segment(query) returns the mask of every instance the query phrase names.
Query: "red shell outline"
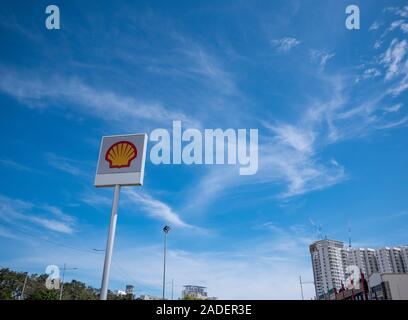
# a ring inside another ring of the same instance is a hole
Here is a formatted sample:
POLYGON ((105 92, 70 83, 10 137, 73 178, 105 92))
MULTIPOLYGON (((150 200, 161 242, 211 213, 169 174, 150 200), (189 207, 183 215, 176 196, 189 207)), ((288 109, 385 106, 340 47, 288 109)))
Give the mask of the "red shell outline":
POLYGON ((106 151, 105 155, 105 159, 108 163, 109 161, 109 167, 112 168, 123 168, 130 167, 131 163, 137 156, 137 154, 138 152, 136 147, 132 142, 124 140, 120 140, 122 141, 119 141, 110 146, 108 150, 106 151), (124 165, 113 165, 111 160, 109 158, 108 160, 108 155, 111 149, 113 149, 116 145, 120 144, 123 143, 130 144, 131 146, 135 151, 135 155, 130 160, 129 158, 128 164, 124 165))

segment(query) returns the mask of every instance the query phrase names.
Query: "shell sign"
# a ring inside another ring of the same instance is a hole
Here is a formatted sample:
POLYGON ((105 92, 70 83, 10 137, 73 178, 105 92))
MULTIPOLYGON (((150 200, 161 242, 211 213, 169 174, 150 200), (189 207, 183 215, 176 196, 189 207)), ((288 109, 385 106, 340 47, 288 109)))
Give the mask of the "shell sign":
POLYGON ((111 146, 106 153, 105 160, 109 162, 109 168, 115 168, 130 167, 131 162, 136 158, 137 154, 137 150, 134 144, 128 141, 119 141, 111 146))
POLYGON ((133 185, 143 185, 144 167, 146 154, 147 134, 134 134, 132 135, 104 136, 102 139, 99 156, 95 180, 95 186, 133 185))

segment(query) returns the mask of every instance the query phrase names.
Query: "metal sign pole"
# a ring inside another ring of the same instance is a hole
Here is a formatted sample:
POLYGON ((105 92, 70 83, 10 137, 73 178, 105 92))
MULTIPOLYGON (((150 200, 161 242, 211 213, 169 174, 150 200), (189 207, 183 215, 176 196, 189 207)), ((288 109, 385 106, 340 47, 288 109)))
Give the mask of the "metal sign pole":
POLYGON ((62 300, 62 296, 63 290, 64 280, 66 267, 66 263, 64 263, 63 268, 62 281, 60 285, 60 291, 59 300, 62 300))
POLYGON ((107 300, 107 296, 110 270, 112 257, 115 234, 117 218, 117 212, 119 200, 120 188, 120 184, 115 185, 111 216, 107 245, 105 253, 105 257, 103 275, 101 290, 100 296, 100 300, 107 300))
POLYGON ((99 154, 94 185, 97 187, 114 187, 114 194, 109 231, 105 253, 104 265, 100 296, 100 300, 106 300, 107 298, 110 271, 115 234, 120 190, 121 186, 143 186, 145 160, 146 156, 147 134, 139 134, 106 136, 102 137, 99 154))

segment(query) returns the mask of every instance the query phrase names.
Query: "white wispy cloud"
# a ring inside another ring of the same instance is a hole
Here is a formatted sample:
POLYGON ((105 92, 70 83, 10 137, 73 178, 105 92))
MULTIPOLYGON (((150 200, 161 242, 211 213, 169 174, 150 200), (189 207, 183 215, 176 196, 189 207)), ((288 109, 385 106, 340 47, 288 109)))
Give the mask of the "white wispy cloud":
POLYGON ((380 40, 376 40, 373 47, 375 48, 373 49, 379 49, 382 45, 382 41, 380 40))
POLYGON ((319 63, 321 68, 324 69, 328 61, 334 57, 335 55, 335 53, 331 53, 326 51, 327 50, 319 50, 313 49, 311 50, 310 51, 310 56, 311 56, 313 60, 317 60, 319 63))
POLYGON ((393 39, 389 47, 384 54, 381 62, 387 69, 385 79, 390 80, 400 73, 403 69, 402 62, 407 54, 408 44, 406 40, 399 41, 398 39, 393 39))
POLYGON ((30 167, 15 161, 10 159, 0 159, 0 165, 1 165, 13 168, 14 169, 22 171, 34 172, 38 172, 38 171, 30 167))
POLYGON ((387 92, 393 96, 396 97, 408 89, 408 43, 405 39, 400 41, 395 37, 391 42, 389 46, 384 53, 380 56, 380 65, 384 67, 386 73, 385 80, 393 84, 388 88, 387 92), (391 82, 392 79, 395 82, 391 82))
POLYGON ((71 234, 75 231, 74 230, 71 225, 64 221, 59 221, 54 219, 50 219, 39 217, 34 216, 32 217, 28 217, 28 220, 44 227, 49 230, 67 234, 71 234))
POLYGON ((19 22, 18 16, 11 11, 6 13, 0 13, 0 25, 5 28, 14 33, 16 33, 25 37, 31 41, 36 44, 40 43, 42 39, 43 40, 41 31, 37 24, 33 24, 29 26, 20 20, 19 22))
POLYGON ((43 206, 34 204, 29 202, 18 199, 12 199, 0 194, 0 219, 12 224, 25 225, 31 223, 42 227, 51 231, 67 234, 71 234, 74 232, 75 218, 62 212, 59 208, 47 205, 43 206), (49 217, 51 213, 53 217, 49 217))
POLYGON ((128 199, 133 202, 136 203, 152 217, 158 219, 165 221, 174 226, 181 227, 192 227, 192 226, 183 221, 177 213, 173 211, 173 209, 165 203, 159 200, 155 199, 146 193, 136 192, 130 189, 126 189, 124 192, 128 199))
POLYGON ((408 89, 408 75, 406 75, 398 84, 389 90, 389 93, 394 96, 399 96, 400 94, 408 89))
POLYGON ((134 97, 116 93, 107 89, 91 87, 78 78, 65 78, 58 76, 49 76, 40 72, 40 70, 34 73, 23 71, 19 71, 4 67, 0 67, 0 72, 2 76, 0 79, 0 91, 4 92, 30 107, 39 108, 44 108, 51 103, 53 105, 67 105, 67 103, 78 112, 88 114, 101 119, 117 123, 133 123, 139 120, 147 121, 151 123, 159 123, 168 125, 169 119, 177 119, 193 125, 198 124, 183 113, 167 109, 160 102, 146 102, 140 101, 134 97))
POLYGON ((358 82, 362 80, 365 80, 378 77, 381 76, 381 70, 380 72, 377 68, 373 67, 374 68, 369 68, 365 69, 363 73, 356 78, 356 82, 358 82))
POLYGON ((221 63, 215 56, 210 54, 203 46, 191 41, 187 41, 187 44, 182 51, 187 58, 194 63, 189 67, 185 69, 187 72, 191 73, 208 80, 211 84, 216 86, 220 92, 230 95, 231 94, 236 94, 237 92, 236 86, 231 75, 223 68, 221 63))
POLYGON ((194 185, 194 196, 187 197, 186 210, 191 206, 201 209, 225 194, 233 192, 237 187, 242 188, 243 184, 255 186, 271 187, 276 184, 282 186, 284 190, 277 195, 270 195, 283 201, 317 190, 321 190, 337 184, 348 178, 344 168, 333 159, 323 161, 316 155, 328 144, 339 140, 338 134, 334 137, 336 130, 334 120, 335 116, 344 106, 346 99, 343 92, 344 88, 341 78, 335 77, 325 77, 321 80, 330 87, 329 91, 331 95, 329 101, 319 101, 304 109, 295 122, 271 122, 260 120, 261 124, 270 131, 265 136, 259 147, 259 169, 256 175, 242 179, 233 168, 220 167, 216 168, 209 168, 208 172, 194 185), (322 127, 329 127, 325 132, 322 127))
POLYGON ((345 169, 334 159, 321 160, 319 154, 327 145, 340 141, 341 135, 336 125, 336 115, 343 110, 347 102, 347 98, 344 92, 344 80, 337 76, 322 76, 321 80, 329 90, 330 94, 328 99, 314 101, 311 105, 305 106, 295 121, 291 122, 270 123, 261 121, 265 128, 270 130, 270 140, 260 147, 261 157, 259 172, 265 182, 280 183, 286 186, 286 190, 279 194, 280 199, 287 199, 313 191, 324 189, 342 182, 348 178, 345 169))
POLYGON ((374 21, 376 22, 373 22, 369 28, 370 31, 378 30, 380 26, 380 23, 378 21, 374 21))
MULTIPOLYGON (((357 77, 356 84, 363 80, 367 80, 370 85, 378 87, 378 90, 372 90, 371 94, 365 98, 355 106, 348 106, 333 116, 338 125, 343 126, 343 132, 347 132, 349 137, 366 135, 376 130, 381 130, 397 128, 406 125, 405 115, 401 112, 402 103, 396 100, 404 91, 408 89, 408 44, 406 39, 399 40, 405 24, 405 19, 393 19, 387 24, 378 25, 378 28, 382 27, 385 29, 380 38, 376 40, 376 49, 380 49, 381 46, 388 44, 384 51, 372 57, 368 63, 369 67, 364 67, 364 72, 357 77)), ((394 7, 396 8, 388 8, 383 11, 393 13, 401 18, 407 8, 394 7)), ((353 93, 353 87, 348 90, 353 93)))
POLYGON ((0 237, 3 237, 13 239, 18 239, 18 236, 13 231, 8 228, 4 226, 0 225, 0 237))
POLYGON ((283 182, 287 189, 279 194, 279 198, 286 199, 313 191, 320 190, 334 185, 344 181, 347 177, 344 168, 335 161, 321 162, 314 156, 315 150, 314 148, 307 153, 294 149, 292 145, 287 143, 279 135, 274 138, 272 143, 263 147, 268 149, 263 154, 261 165, 259 171, 262 176, 261 181, 266 182, 283 182))
MULTIPOLYGON (((380 72, 371 73, 367 76, 365 75, 359 76, 358 79, 364 79, 375 78, 382 74, 385 74, 386 86, 384 91, 393 98, 396 98, 408 89, 408 44, 405 37, 408 27, 405 17, 407 11, 407 7, 389 7, 384 10, 384 12, 394 14, 405 19, 392 20, 388 25, 384 23, 384 30, 380 38, 376 40, 374 45, 375 49, 380 49, 382 45, 388 43, 388 39, 392 36, 388 46, 380 55, 372 57, 372 61, 376 65, 372 68, 380 72), (399 36, 403 36, 403 40, 399 40, 399 36), (382 72, 377 69, 383 69, 382 72)), ((390 127, 386 124, 382 124, 376 128, 385 128, 390 127)), ((389 123, 403 123, 403 122, 396 120, 389 123)))
POLYGON ((388 129, 400 127, 407 124, 408 122, 408 116, 406 116, 398 120, 394 121, 379 125, 378 126, 379 129, 388 129))
POLYGON ((112 199, 108 197, 96 194, 92 192, 87 192, 89 193, 85 193, 81 198, 81 201, 91 206, 96 207, 111 205, 112 203, 112 199))
POLYGON ((89 174, 78 166, 82 165, 79 161, 60 156, 53 153, 47 153, 46 156, 47 162, 53 167, 61 171, 65 172, 74 176, 88 176, 89 174))
MULTIPOLYGON (((271 136, 262 142, 259 148, 260 152, 260 167, 257 175, 245 181, 245 183, 260 183, 268 185, 281 184, 287 189, 278 195, 282 200, 287 199, 317 190, 321 190, 345 181, 348 177, 346 170, 336 159, 330 158, 325 160, 318 157, 327 145, 365 136, 375 131, 395 128, 405 125, 406 120, 403 116, 399 118, 388 118, 392 114, 397 115, 400 106, 394 104, 389 108, 384 108, 384 99, 387 95, 386 91, 375 92, 358 103, 351 99, 355 91, 347 76, 320 74, 320 79, 324 86, 324 92, 330 92, 328 99, 318 98, 308 107, 304 107, 297 120, 291 122, 259 121, 263 126, 270 130, 271 136)), ((211 169, 197 184, 200 196, 189 198, 191 205, 203 206, 225 194, 225 190, 233 190, 235 186, 242 184, 242 180, 228 174, 231 170, 223 169, 223 178, 217 180, 217 170, 211 169), (205 187, 209 185, 214 186, 214 192, 205 187)), ((398 70, 403 70, 402 63, 402 58, 398 58, 405 50, 405 43, 394 49, 398 42, 394 42, 386 54, 383 54, 382 62, 365 68, 359 79, 371 80, 379 79, 382 74, 387 74, 387 70, 382 72, 381 67, 386 66, 389 70, 394 70, 393 64, 398 65, 398 70)), ((322 67, 335 55, 324 51, 311 51, 312 57, 320 62, 322 67)), ((403 90, 408 83, 401 82, 399 87, 394 87, 394 90, 403 90)))
POLYGON ((119 58, 129 64, 141 66, 141 61, 143 65, 142 68, 149 73, 162 76, 178 82, 183 83, 183 87, 187 90, 200 86, 200 90, 204 91, 204 95, 199 97, 204 100, 206 94, 210 94, 217 97, 222 100, 227 96, 234 96, 240 94, 233 73, 227 66, 226 60, 222 59, 226 52, 218 50, 213 46, 200 42, 196 39, 191 38, 177 30, 170 28, 166 34, 166 39, 171 49, 165 51, 165 55, 161 56, 161 48, 147 55, 138 56, 130 55, 126 50, 120 51, 119 58), (183 82, 187 80, 187 83, 183 82))
MULTIPOLYGON (((150 217, 167 223, 171 226, 194 229, 198 230, 201 229, 185 222, 176 211, 164 202, 153 197, 145 191, 141 190, 135 191, 130 188, 123 188, 122 192, 124 196, 123 205, 130 209, 135 208, 135 204, 145 213, 150 217)), ((81 201, 93 207, 98 208, 102 206, 111 206, 112 202, 112 199, 106 196, 94 193, 95 192, 87 192, 81 197, 81 201)))
POLYGON ((212 202, 225 196, 225 192, 228 191, 235 186, 241 183, 242 185, 242 180, 239 174, 238 167, 223 165, 218 165, 216 166, 210 166, 204 174, 200 175, 199 179, 190 184, 181 210, 183 212, 191 214, 191 213, 198 214, 204 212, 206 212, 207 208, 212 202))
POLYGON ((76 219, 71 215, 64 213, 60 208, 53 206, 49 205, 45 205, 41 207, 51 213, 57 218, 61 219, 63 221, 70 223, 74 223, 76 219))
POLYGON ((396 29, 397 28, 401 27, 401 25, 403 25, 405 21, 406 20, 404 20, 400 19, 402 20, 397 20, 392 22, 389 27, 389 29, 388 27, 389 31, 392 31, 396 29))
POLYGON ((301 43, 300 41, 295 38, 291 37, 286 37, 279 39, 275 39, 271 41, 273 45, 275 45, 278 51, 284 52, 288 52, 289 51, 293 48, 301 43))
POLYGON ((401 103, 400 103, 390 106, 384 108, 384 112, 387 113, 395 113, 400 111, 403 106, 403 104, 401 103))
POLYGON ((408 17, 408 4, 407 6, 401 7, 397 6, 393 7, 388 7, 384 8, 383 12, 389 12, 401 17, 405 18, 408 17))
POLYGON ((302 153, 311 153, 313 150, 313 144, 315 139, 315 135, 313 131, 303 128, 289 124, 285 124, 272 125, 266 122, 263 122, 264 126, 269 129, 276 134, 276 138, 278 139, 280 143, 285 144, 289 146, 302 153))

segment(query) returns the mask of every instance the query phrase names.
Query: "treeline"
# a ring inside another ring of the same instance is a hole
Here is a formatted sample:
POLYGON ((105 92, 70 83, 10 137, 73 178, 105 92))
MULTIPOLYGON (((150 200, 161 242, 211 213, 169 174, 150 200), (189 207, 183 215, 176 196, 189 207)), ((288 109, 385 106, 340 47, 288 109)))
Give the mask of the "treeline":
MULTIPOLYGON (((33 300, 60 300, 60 289, 47 289, 45 285, 48 274, 33 274, 29 275, 24 272, 16 272, 6 268, 0 268, 0 300, 14 300, 18 299, 33 300)), ((64 300, 95 300, 99 299, 99 290, 87 285, 84 283, 73 279, 71 282, 64 283, 61 299, 64 300)), ((133 300, 133 295, 119 296, 114 294, 109 290, 108 295, 108 300, 133 300)))

